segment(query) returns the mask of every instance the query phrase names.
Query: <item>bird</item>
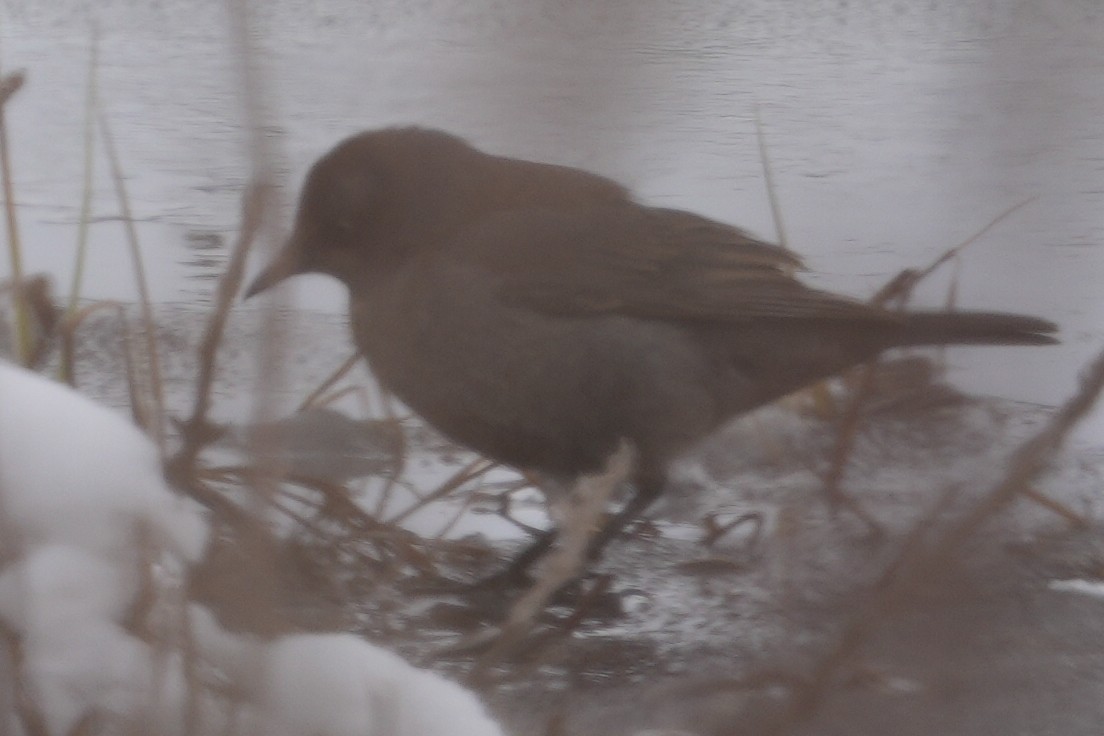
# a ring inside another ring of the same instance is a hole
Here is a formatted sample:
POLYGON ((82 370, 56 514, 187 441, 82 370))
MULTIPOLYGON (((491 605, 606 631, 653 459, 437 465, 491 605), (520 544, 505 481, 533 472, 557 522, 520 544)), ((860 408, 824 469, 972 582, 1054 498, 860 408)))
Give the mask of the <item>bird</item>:
POLYGON ((419 126, 368 130, 343 140, 313 164, 302 187, 291 235, 245 291, 248 298, 298 273, 317 272, 335 277, 348 287, 352 338, 380 383, 442 434, 484 456, 564 486, 599 470, 624 439, 636 449, 632 498, 603 533, 604 544, 625 521, 644 512, 664 491, 672 462, 727 421, 896 347, 950 344, 1041 345, 1055 343, 1056 324, 1033 316, 991 312, 898 311, 812 288, 797 278, 802 260, 789 249, 762 240, 737 227, 682 210, 648 206, 618 182, 582 169, 485 153, 453 134, 419 126))

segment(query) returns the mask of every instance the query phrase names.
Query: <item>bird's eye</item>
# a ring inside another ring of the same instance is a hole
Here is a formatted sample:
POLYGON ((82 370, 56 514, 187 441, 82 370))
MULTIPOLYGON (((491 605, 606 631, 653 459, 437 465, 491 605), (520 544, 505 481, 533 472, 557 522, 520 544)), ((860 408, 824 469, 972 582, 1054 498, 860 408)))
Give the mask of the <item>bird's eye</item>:
POLYGON ((353 242, 369 221, 368 214, 375 209, 373 205, 381 186, 372 168, 366 166, 359 159, 351 161, 335 157, 327 157, 317 163, 308 176, 302 200, 302 209, 320 231, 324 231, 333 246, 340 246, 353 242))
POLYGON ((377 191, 377 184, 373 177, 358 171, 347 171, 335 180, 335 184, 328 193, 326 208, 330 214, 329 223, 338 238, 347 238, 355 235, 363 229, 368 219, 367 215, 377 191))

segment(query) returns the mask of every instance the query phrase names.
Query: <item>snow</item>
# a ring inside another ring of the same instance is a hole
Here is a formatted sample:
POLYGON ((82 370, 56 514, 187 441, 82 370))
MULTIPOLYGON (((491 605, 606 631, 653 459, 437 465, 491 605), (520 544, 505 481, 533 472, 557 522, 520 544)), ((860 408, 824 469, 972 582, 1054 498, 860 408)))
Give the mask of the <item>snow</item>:
POLYGON ((34 548, 0 575, 0 617, 20 634, 27 676, 33 684, 50 733, 69 733, 86 712, 95 708, 123 716, 141 704, 135 700, 142 693, 133 685, 149 681, 150 654, 146 644, 127 633, 119 623, 135 593, 133 581, 96 555, 71 546, 51 545, 34 548))
POLYGON ((207 529, 200 516, 167 488, 162 477, 159 454, 145 435, 125 418, 67 387, 0 361, 0 488, 4 488, 3 511, 6 522, 18 531, 22 545, 65 544, 95 552, 121 564, 126 557, 133 559, 141 547, 135 541, 136 524, 144 524, 152 545, 165 547, 188 562, 198 559, 205 544, 207 529))
POLYGON ((267 676, 262 698, 283 734, 324 733, 334 736, 355 736, 373 733, 385 733, 394 736, 419 736, 423 734, 464 734, 494 736, 502 734, 474 696, 456 684, 433 673, 415 668, 397 656, 352 635, 342 634, 305 634, 285 637, 274 642, 268 647, 267 676))
POLYGON ((1104 582, 1097 580, 1069 579, 1067 580, 1054 580, 1050 582, 1048 587, 1052 590, 1062 592, 1081 594, 1097 598, 1104 599, 1104 582))
POLYGON ((8 563, 0 571, 0 620, 19 640, 23 656, 21 672, 49 734, 68 734, 91 714, 122 719, 138 712, 146 698, 154 661, 151 646, 124 627, 129 612, 151 584, 148 572, 155 567, 163 571, 161 589, 152 590, 155 600, 181 584, 184 567, 200 558, 206 543, 208 525, 194 505, 173 493, 162 478, 159 454, 150 440, 124 417, 101 406, 68 387, 0 361, 0 519, 4 528, 4 558, 8 563))
POLYGON ((432 672, 414 667, 397 655, 349 633, 306 633, 285 635, 266 642, 258 638, 230 633, 222 629, 208 610, 194 604, 189 609, 191 628, 199 654, 217 667, 249 695, 256 708, 250 714, 254 731, 274 736, 317 734, 321 736, 368 736, 381 733, 390 736, 504 736, 498 725, 489 717, 478 699, 459 685, 432 672))
MULTIPOLYGON (((252 733, 325 736, 503 736, 476 696, 441 676, 416 668, 390 652, 350 634, 288 634, 269 641, 224 631, 207 609, 183 601, 187 571, 203 554, 210 529, 200 509, 167 487, 155 445, 126 418, 59 384, 0 360, 0 650, 14 676, 0 681, 0 687, 24 686, 49 735, 72 734, 94 721, 100 733, 153 732, 175 734, 252 733), (245 697, 231 701, 202 684, 228 680, 245 697), (189 663, 181 642, 194 641, 198 662, 189 663)), ((0 698, 0 731, 17 733, 33 731, 12 708, 14 692, 0 698)))

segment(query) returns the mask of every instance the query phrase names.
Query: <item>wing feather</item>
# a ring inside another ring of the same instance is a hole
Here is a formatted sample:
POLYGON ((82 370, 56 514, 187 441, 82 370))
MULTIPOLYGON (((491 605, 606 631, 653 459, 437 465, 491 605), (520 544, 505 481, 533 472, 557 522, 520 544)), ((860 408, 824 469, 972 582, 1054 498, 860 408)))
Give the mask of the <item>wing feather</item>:
POLYGON ((739 229, 686 212, 628 205, 576 210, 520 209, 497 213, 468 228, 444 251, 462 255, 499 276, 502 298, 508 302, 544 312, 573 316, 620 314, 658 319, 733 322, 764 318, 838 320, 881 322, 898 320, 891 312, 807 287, 793 275, 803 266, 794 252, 759 240, 739 229))

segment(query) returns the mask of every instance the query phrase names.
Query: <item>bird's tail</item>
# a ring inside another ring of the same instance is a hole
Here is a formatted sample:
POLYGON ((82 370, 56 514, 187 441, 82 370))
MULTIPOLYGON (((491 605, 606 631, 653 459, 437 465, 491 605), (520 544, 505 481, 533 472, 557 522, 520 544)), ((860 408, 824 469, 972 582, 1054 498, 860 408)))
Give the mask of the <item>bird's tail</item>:
POLYGON ((962 344, 997 345, 1038 345, 1053 344, 1059 342, 1053 333, 1057 331, 1057 325, 1044 319, 1016 314, 981 312, 913 312, 905 315, 905 322, 899 345, 962 344))

